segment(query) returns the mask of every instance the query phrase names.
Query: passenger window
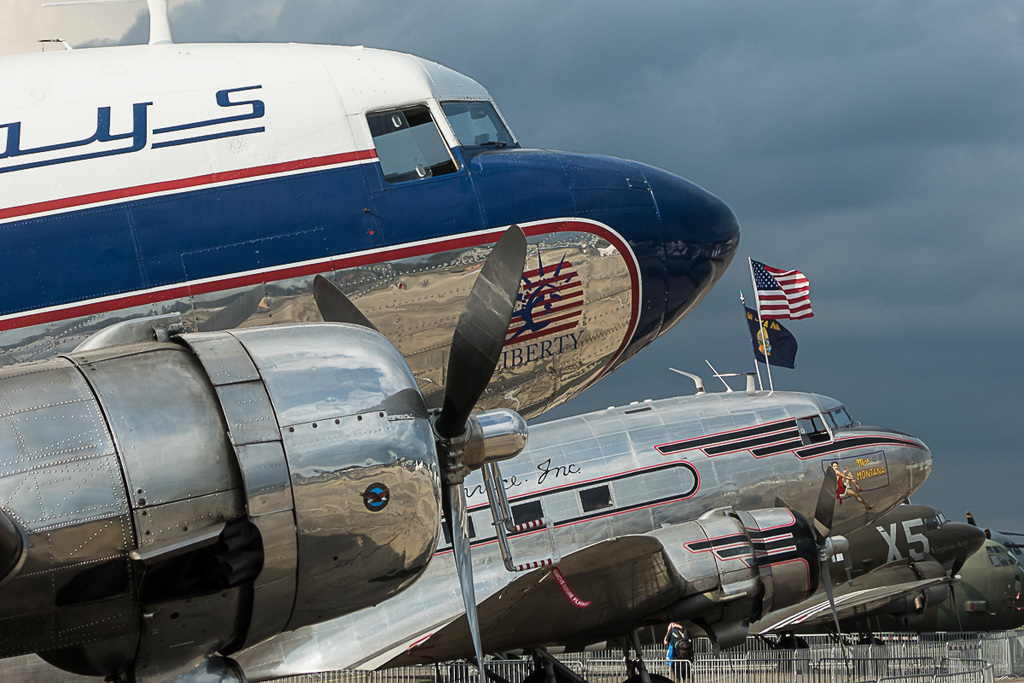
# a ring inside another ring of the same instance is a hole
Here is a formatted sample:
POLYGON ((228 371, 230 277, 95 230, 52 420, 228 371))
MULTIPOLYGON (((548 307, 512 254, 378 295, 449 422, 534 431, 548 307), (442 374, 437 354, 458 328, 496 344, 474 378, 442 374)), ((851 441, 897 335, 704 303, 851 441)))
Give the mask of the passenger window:
POLYGON ((543 516, 542 506, 540 501, 532 501, 511 506, 513 522, 517 525, 541 519, 543 516))
POLYGON ((830 440, 830 436, 820 415, 816 415, 808 418, 801 418, 797 420, 798 429, 801 436, 801 440, 804 445, 826 442, 830 440))
MULTIPOLYGON (((467 516, 467 523, 468 539, 476 538, 475 527, 472 516, 467 516)), ((441 526, 442 528, 443 534, 446 544, 452 544, 452 538, 447 524, 443 522, 441 526)))
POLYGON ((442 108, 460 143, 466 146, 491 146, 502 148, 513 144, 512 137, 490 102, 482 101, 473 102, 457 101, 441 103, 442 108))
POLYGON ((366 116, 385 180, 390 183, 396 183, 453 173, 458 169, 453 158, 426 106, 422 105, 404 109, 372 113, 366 116))
POLYGON ((581 490, 579 494, 583 511, 586 512, 612 507, 613 505, 609 487, 607 485, 589 489, 581 490))

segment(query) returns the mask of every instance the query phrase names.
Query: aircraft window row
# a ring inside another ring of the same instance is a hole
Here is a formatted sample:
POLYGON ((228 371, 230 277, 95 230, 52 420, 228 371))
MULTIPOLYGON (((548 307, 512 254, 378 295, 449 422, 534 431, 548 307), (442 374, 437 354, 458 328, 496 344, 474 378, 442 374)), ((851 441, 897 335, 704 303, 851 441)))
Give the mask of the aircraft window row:
MULTIPOLYGON (((654 500, 663 500, 696 490, 697 484, 693 470, 683 467, 675 467, 665 470, 621 478, 610 484, 606 483, 579 489, 572 488, 548 495, 544 498, 510 503, 513 524, 519 525, 539 520, 547 514, 556 523, 584 514, 605 510, 633 506, 654 500)), ((480 533, 484 537, 493 536, 491 513, 489 508, 484 507, 467 514, 467 529, 469 538, 478 538, 476 524, 482 525, 480 533)), ((450 545, 452 540, 446 523, 442 525, 444 544, 450 545)))
POLYGON ((425 104, 401 109, 367 114, 367 119, 385 181, 395 183, 453 173, 457 170, 455 161, 428 109, 425 104))
POLYGON ((612 507, 613 503, 609 486, 606 485, 593 488, 581 490, 579 494, 583 512, 588 512, 612 507))
POLYGON ((1010 555, 1004 548, 993 546, 987 546, 990 561, 993 566, 1010 566, 1018 564, 1016 558, 1010 555))
POLYGON ((801 440, 804 445, 826 442, 830 440, 830 435, 821 416, 815 415, 810 417, 797 419, 798 430, 801 436, 801 440))
POLYGON ((512 136, 501 120, 491 103, 486 101, 453 101, 441 103, 441 106, 459 142, 465 146, 491 146, 502 148, 513 145, 512 136))

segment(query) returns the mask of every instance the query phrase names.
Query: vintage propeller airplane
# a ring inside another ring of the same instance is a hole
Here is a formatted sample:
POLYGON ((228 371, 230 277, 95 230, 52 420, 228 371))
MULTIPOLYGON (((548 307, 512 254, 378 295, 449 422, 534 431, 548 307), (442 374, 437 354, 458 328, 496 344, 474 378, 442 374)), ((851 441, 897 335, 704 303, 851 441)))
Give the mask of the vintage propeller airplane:
POLYGON ((904 504, 859 530, 847 535, 849 550, 833 558, 829 564, 831 581, 835 591, 833 612, 823 591, 801 603, 773 612, 751 627, 752 632, 762 634, 777 632, 813 632, 823 627, 830 627, 837 619, 842 630, 860 632, 897 630, 878 626, 883 622, 892 626, 893 618, 914 617, 927 609, 946 604, 957 591, 954 587, 955 577, 986 540, 980 530, 968 524, 951 522, 939 511, 928 506, 904 504))
POLYGON ((898 432, 855 425, 839 401, 815 394, 748 392, 715 393, 645 402, 531 426, 526 450, 501 471, 492 463, 467 479, 470 538, 476 582, 481 646, 475 646, 476 610, 464 611, 455 582, 451 539, 440 540, 437 557, 414 587, 381 605, 298 632, 280 635, 237 656, 250 681, 341 668, 372 668, 472 657, 477 647, 486 653, 557 645, 573 647, 629 636, 639 627, 676 620, 692 620, 724 646, 743 640, 749 624, 768 612, 802 601, 817 588, 820 562, 833 551, 833 533, 848 533, 879 518, 922 484, 931 469, 931 454, 920 440, 898 432), (838 505, 834 461, 857 476, 869 508, 848 498, 838 505), (523 572, 516 578, 506 568, 523 572))
MULTIPOLYGON (((966 631, 1009 630, 1024 627, 1024 547, 1017 539, 1024 535, 1017 532, 999 531, 986 528, 977 530, 983 534, 984 544, 981 550, 968 558, 958 573, 960 578, 951 594, 948 602, 929 608, 921 613, 885 618, 879 621, 879 627, 896 630, 931 631, 966 631)), ((968 511, 966 515, 967 523, 973 528, 978 528, 974 516, 968 511)))
MULTIPOLYGON (((1018 563, 1024 566, 1024 539, 1024 533, 1007 531, 1002 531, 985 528, 984 531, 985 537, 1005 547, 1018 563)), ((967 523, 973 526, 978 526, 974 517, 970 511, 966 511, 966 515, 967 523)))
MULTIPOLYGON (((165 0, 151 0, 151 44, 3 57, 0 72, 0 370, 0 657, 36 652, 66 670, 140 680, 235 676, 228 654, 272 635, 373 605, 408 586, 424 571, 437 545, 441 509, 454 524, 460 549, 464 474, 490 460, 512 456, 525 440, 524 421, 578 394, 681 320, 722 276, 739 242, 737 219, 723 201, 676 175, 629 160, 521 147, 484 87, 467 77, 419 57, 362 47, 172 43, 165 0)), ((471 596, 472 580, 463 562, 462 591, 471 596)))
POLYGON ((985 539, 982 549, 970 557, 959 572, 960 580, 951 587, 950 600, 927 608, 924 612, 901 615, 887 615, 878 619, 876 626, 879 630, 928 632, 939 631, 984 631, 1017 629, 1024 626, 1024 568, 1009 548, 991 539, 985 539))

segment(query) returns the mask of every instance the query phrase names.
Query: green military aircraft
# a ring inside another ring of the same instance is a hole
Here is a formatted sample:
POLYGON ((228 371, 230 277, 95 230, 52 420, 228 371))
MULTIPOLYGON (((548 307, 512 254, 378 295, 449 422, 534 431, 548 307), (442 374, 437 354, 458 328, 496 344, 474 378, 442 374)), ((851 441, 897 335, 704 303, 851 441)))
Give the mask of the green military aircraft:
POLYGON ((830 565, 835 611, 823 591, 788 609, 776 611, 752 626, 751 633, 809 632, 838 623, 842 631, 851 632, 907 630, 920 631, 969 631, 1009 629, 1024 625, 1024 602, 1021 595, 1024 572, 1020 562, 1005 546, 989 539, 976 525, 952 522, 939 511, 928 506, 907 504, 899 506, 875 522, 847 535, 850 549, 832 558, 830 565))

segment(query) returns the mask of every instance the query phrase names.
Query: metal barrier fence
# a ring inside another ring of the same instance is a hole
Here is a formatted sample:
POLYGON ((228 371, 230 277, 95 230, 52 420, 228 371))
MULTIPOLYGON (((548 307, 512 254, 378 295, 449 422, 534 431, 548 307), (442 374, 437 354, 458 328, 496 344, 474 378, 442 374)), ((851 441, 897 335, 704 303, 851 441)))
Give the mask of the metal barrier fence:
MULTIPOLYGON (((879 634, 869 643, 840 644, 833 635, 805 635, 796 649, 779 649, 777 639, 752 637, 743 645, 717 652, 705 637, 694 640, 695 656, 685 683, 922 683, 993 683, 995 678, 1024 675, 1024 630, 997 633, 947 634, 879 634)), ((278 679, 280 683, 466 683, 476 679, 476 666, 463 662, 370 671, 335 671, 278 679)), ((626 662, 620 650, 559 654, 561 664, 590 683, 622 683, 628 676, 626 662)), ((486 669, 506 683, 522 683, 535 669, 532 659, 486 659, 486 669)), ((649 673, 677 681, 660 645, 643 648, 644 661, 649 673)))

